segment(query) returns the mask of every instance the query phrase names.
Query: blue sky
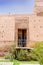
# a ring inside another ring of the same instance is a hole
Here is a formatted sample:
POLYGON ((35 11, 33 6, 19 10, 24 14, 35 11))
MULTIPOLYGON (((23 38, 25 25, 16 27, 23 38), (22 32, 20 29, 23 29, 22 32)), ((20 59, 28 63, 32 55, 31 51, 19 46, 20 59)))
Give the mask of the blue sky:
POLYGON ((0 0, 0 12, 1 14, 5 14, 10 12, 11 14, 16 13, 32 13, 33 12, 34 4, 34 0, 0 0))

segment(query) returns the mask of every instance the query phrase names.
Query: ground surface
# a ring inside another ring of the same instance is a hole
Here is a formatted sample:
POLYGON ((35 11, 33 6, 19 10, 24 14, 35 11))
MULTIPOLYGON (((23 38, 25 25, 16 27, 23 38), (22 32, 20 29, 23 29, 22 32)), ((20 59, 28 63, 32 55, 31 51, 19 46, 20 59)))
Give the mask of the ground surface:
MULTIPOLYGON (((26 64, 39 64, 39 62, 37 61, 23 61, 13 60, 14 64, 15 65, 26 64)), ((9 60, 0 60, 0 62, 12 62, 9 60)))
POLYGON ((22 61, 14 60, 13 63, 14 61, 14 65, 26 64, 39 64, 39 62, 37 61, 22 61))

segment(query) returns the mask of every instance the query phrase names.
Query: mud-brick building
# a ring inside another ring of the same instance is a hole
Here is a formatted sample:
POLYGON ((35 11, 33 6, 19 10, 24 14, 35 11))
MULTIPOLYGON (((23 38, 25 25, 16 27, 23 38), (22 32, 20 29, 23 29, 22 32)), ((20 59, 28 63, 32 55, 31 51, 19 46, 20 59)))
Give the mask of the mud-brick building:
POLYGON ((43 41, 43 0, 34 0, 34 8, 33 13, 29 14, 3 14, 1 15, 0 13, 0 47, 7 47, 7 45, 10 45, 14 43, 16 46, 16 48, 32 48, 34 44, 34 42, 41 41, 43 41))

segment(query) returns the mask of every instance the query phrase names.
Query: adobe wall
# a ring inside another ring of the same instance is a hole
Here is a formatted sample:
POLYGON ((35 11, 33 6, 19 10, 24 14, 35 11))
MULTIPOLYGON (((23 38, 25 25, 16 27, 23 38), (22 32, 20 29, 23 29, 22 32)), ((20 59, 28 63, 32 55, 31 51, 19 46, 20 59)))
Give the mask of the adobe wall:
POLYGON ((43 16, 31 15, 29 18, 29 26, 30 38, 31 41, 43 41, 43 16))
POLYGON ((40 12, 43 12, 43 0, 34 0, 34 13, 36 13, 36 14, 40 12))
POLYGON ((17 41, 18 38, 17 33, 18 33, 18 29, 27 29, 27 47, 30 47, 28 46, 33 45, 33 42, 42 41, 43 41, 43 16, 38 16, 35 14, 18 14, 14 15, 0 15, 0 45, 4 45, 3 44, 5 45, 15 43, 17 47, 17 43, 18 39, 17 41))
POLYGON ((14 43, 15 39, 15 19, 14 15, 6 14, 7 15, 2 14, 4 15, 0 15, 0 46, 3 45, 11 44, 14 43))
POLYGON ((31 14, 7 14, 3 15, 5 14, 1 15, 0 13, 0 47, 3 46, 8 47, 5 45, 10 45, 14 43, 15 43, 17 48, 18 44, 17 46, 18 38, 18 29, 27 29, 27 45, 25 46, 29 47, 33 47, 34 43, 35 42, 39 41, 43 41, 43 0, 35 0, 34 4, 35 2, 34 8, 34 12, 31 14))

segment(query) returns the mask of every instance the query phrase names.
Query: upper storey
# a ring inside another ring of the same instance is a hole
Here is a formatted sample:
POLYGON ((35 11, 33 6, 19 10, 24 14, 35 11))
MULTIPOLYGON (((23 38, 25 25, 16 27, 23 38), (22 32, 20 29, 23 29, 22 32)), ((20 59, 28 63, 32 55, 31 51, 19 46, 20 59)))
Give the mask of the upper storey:
POLYGON ((35 0, 34 11, 36 13, 38 14, 36 15, 41 15, 42 17, 43 13, 43 0, 35 0))
POLYGON ((43 0, 35 0, 35 2, 43 2, 43 0))

